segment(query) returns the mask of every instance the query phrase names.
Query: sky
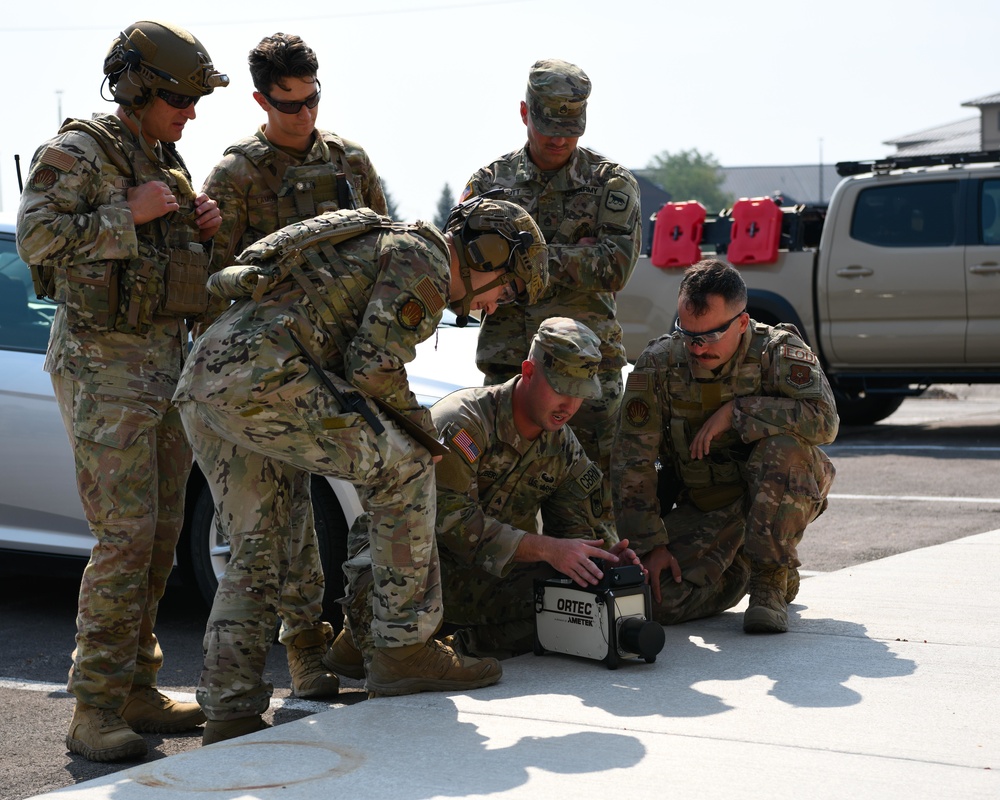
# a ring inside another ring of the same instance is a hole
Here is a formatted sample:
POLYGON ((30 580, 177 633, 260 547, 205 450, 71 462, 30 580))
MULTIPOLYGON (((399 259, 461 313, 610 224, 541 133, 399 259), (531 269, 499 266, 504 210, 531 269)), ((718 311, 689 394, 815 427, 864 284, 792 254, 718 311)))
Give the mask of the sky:
POLYGON ((0 71, 7 85, 0 139, 0 211, 15 212, 18 200, 15 154, 25 177, 35 148, 55 133, 62 119, 114 111, 114 104, 101 99, 102 65, 110 43, 122 28, 142 18, 163 19, 190 30, 205 45, 217 68, 231 76, 231 85, 202 99, 178 146, 199 186, 230 143, 253 132, 265 117, 253 99, 246 54, 264 36, 279 31, 299 34, 318 54, 323 92, 317 125, 362 144, 386 183, 403 220, 432 219, 446 182, 457 197, 474 170, 525 143, 525 131, 518 112, 530 66, 540 58, 560 58, 580 65, 593 84, 583 144, 634 170, 647 166, 654 155, 694 149, 726 166, 810 164, 878 158, 893 151, 883 141, 979 114, 961 103, 1000 91, 996 54, 1000 6, 993 0, 908 0, 839 0, 835 2, 620 0, 381 0, 293 4, 284 8, 273 2, 206 3, 187 0, 126 6, 48 0, 41 4, 6 4, 0 36, 0 71))

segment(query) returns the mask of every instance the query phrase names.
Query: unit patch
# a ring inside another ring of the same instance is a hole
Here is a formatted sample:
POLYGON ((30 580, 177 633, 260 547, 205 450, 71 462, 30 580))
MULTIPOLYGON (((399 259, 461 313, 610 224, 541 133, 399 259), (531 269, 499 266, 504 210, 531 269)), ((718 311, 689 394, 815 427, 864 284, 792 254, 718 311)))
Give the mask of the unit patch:
POLYGON ((470 463, 474 463, 481 455, 481 450, 466 430, 462 428, 452 437, 451 441, 455 446, 466 458, 470 463))
POLYGON ((409 330, 416 330, 419 326, 426 316, 426 310, 423 304, 415 299, 410 299, 400 307, 397 313, 397 320, 403 327, 409 330))
POLYGON ((647 402, 638 398, 632 398, 625 404, 625 416, 629 423, 632 427, 640 428, 649 422, 650 416, 650 409, 647 402))
POLYGON ((58 179, 56 171, 47 167, 41 167, 32 173, 27 187, 33 191, 44 192, 54 186, 58 179))
POLYGON ((613 212, 620 212, 625 211, 628 207, 629 201, 629 197, 626 193, 617 191, 609 191, 605 203, 606 208, 613 212))
POLYGON ((807 387, 813 383, 812 367, 803 364, 793 363, 789 365, 789 373, 786 379, 789 384, 799 389, 807 387))
POLYGON ((811 364, 817 364, 818 360, 815 354, 807 348, 784 344, 781 348, 782 357, 811 364))

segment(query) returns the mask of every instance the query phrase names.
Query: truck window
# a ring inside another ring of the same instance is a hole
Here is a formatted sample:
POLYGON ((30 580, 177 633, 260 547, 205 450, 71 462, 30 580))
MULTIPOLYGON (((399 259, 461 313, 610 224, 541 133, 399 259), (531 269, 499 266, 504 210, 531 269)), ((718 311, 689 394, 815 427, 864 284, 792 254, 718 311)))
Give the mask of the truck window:
POLYGON ((980 231, 980 243, 988 245, 995 245, 1000 244, 1000 180, 984 180, 981 184, 979 231, 980 231))
POLYGON ((45 353, 47 345, 49 330, 55 311, 55 305, 49 301, 36 299, 28 267, 18 256, 13 238, 0 238, 0 348, 45 353))
POLYGON ((880 247, 940 247, 953 245, 956 240, 959 192, 959 181, 932 181, 921 183, 904 183, 866 188, 859 193, 852 216, 851 238, 880 247))

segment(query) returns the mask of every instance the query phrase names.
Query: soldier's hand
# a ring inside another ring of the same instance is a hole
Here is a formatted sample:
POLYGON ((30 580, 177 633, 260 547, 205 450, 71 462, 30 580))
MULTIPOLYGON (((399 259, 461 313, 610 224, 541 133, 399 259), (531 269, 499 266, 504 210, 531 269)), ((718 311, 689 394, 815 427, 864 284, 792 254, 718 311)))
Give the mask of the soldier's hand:
POLYGON ((663 601, 660 587, 660 576, 664 569, 669 569, 675 583, 680 583, 682 577, 679 564, 666 547, 661 545, 656 547, 645 556, 643 560, 644 565, 648 571, 649 581, 654 601, 659 604, 663 601))
MULTIPOLYGON (((543 536, 538 537, 536 544, 541 545, 543 551, 540 560, 544 560, 561 573, 572 579, 580 586, 596 585, 603 576, 603 572, 592 559, 600 559, 613 565, 619 562, 618 556, 602 548, 603 539, 566 539, 543 536)), ((523 539, 535 539, 527 536, 523 539)))
POLYGON ((195 206, 194 211, 196 224, 198 225, 200 241, 205 242, 212 238, 222 225, 222 215, 216 201, 201 193, 195 199, 195 206))
POLYGON ((159 218, 167 214, 179 210, 179 204, 177 199, 168 185, 161 181, 151 181, 128 189, 126 195, 127 203, 132 213, 134 224, 138 226, 159 218))
POLYGON ((612 554, 618 556, 620 565, 636 565, 640 566, 645 577, 648 579, 648 571, 635 551, 628 547, 629 541, 624 538, 612 546, 609 551, 612 554))
POLYGON ((706 457, 709 453, 711 442, 716 438, 732 428, 734 402, 731 400, 724 404, 707 419, 693 439, 690 449, 691 457, 696 460, 706 457))

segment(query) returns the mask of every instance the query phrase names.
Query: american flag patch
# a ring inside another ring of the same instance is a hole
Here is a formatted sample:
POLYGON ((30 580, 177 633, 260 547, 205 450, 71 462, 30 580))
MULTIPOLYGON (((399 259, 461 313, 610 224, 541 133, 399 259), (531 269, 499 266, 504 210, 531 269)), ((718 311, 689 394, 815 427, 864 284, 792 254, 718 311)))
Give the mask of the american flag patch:
POLYGON ((452 437, 451 441, 455 446, 467 459, 470 463, 474 463, 478 459, 481 454, 480 449, 472 438, 463 427, 452 437))
POLYGON ((443 308, 445 303, 443 298, 434 285, 430 277, 424 276, 418 282, 415 288, 415 292, 418 296, 430 310, 432 314, 436 314, 443 308))
POLYGON ((649 378, 648 374, 642 373, 636 373, 634 372, 629 374, 626 384, 626 391, 646 392, 649 387, 649 378))
POLYGON ((54 167, 64 172, 70 171, 76 163, 76 158, 68 153, 50 147, 45 149, 38 159, 40 164, 46 164, 54 167))

